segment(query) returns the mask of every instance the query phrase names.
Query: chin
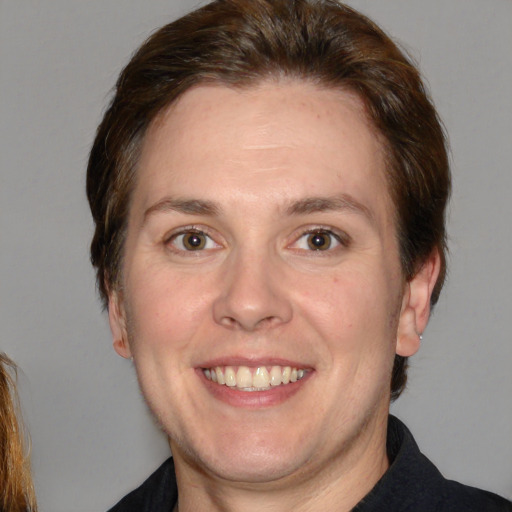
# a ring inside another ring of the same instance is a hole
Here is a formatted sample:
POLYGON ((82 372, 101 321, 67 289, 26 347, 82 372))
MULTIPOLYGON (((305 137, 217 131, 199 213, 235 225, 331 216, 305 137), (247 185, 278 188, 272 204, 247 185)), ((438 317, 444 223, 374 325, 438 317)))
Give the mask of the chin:
MULTIPOLYGON (((281 436, 269 437, 268 430, 265 434, 253 435, 241 432, 225 434, 216 439, 212 438, 208 445, 198 446, 185 446, 178 448, 182 455, 187 454, 190 462, 192 459, 197 467, 203 468, 214 476, 228 481, 251 484, 267 483, 285 478, 297 472, 309 458, 304 452, 305 448, 303 442, 297 441, 291 443, 281 436)), ((177 452, 171 441, 173 453, 177 452)))
POLYGON ((296 460, 297 454, 291 459, 289 455, 284 455, 262 451, 258 453, 249 453, 232 452, 226 457, 220 456, 212 461, 211 467, 211 471, 221 478, 230 481, 250 484, 267 483, 284 479, 296 473, 303 466, 296 460))

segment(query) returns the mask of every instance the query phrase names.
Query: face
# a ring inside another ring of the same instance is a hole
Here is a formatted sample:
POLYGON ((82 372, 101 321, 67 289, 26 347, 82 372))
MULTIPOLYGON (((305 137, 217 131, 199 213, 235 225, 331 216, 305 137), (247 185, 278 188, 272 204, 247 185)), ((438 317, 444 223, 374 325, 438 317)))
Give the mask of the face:
POLYGON ((417 349, 417 330, 421 331, 424 312, 413 303, 418 297, 428 304, 429 284, 405 283, 401 273, 393 211, 386 184, 384 161, 380 142, 369 126, 359 100, 347 92, 334 91, 299 82, 285 82, 235 90, 222 86, 201 86, 188 91, 153 123, 144 142, 129 218, 124 260, 122 293, 113 293, 110 302, 110 317, 116 350, 125 357, 133 356, 139 381, 147 402, 169 436, 175 460, 222 479, 250 482, 302 478, 325 467, 362 462, 383 453, 391 371, 395 352, 408 356, 417 349))

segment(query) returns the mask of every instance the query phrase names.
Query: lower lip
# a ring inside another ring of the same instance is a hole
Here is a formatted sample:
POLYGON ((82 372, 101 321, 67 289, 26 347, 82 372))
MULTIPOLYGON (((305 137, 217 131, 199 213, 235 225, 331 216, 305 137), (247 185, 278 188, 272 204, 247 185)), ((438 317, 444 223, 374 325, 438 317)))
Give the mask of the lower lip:
POLYGON ((269 388, 271 389, 260 391, 242 391, 237 388, 218 384, 208 380, 201 369, 197 369, 196 371, 202 380, 208 390, 215 398, 232 406, 237 407, 253 409, 270 407, 278 405, 283 403, 295 395, 304 386, 314 372, 308 371, 303 378, 296 382, 269 388))

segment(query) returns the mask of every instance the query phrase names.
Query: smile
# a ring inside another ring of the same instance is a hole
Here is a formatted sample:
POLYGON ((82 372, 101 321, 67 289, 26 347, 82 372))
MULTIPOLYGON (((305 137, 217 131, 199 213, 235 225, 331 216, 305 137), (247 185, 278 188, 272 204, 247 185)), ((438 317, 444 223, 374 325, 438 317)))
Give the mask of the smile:
POLYGON ((242 391, 264 391, 272 388, 289 384, 302 379, 307 373, 306 369, 299 369, 288 366, 279 366, 275 365, 270 367, 262 366, 255 367, 241 366, 231 366, 208 368, 202 370, 207 379, 218 384, 238 389, 242 391))

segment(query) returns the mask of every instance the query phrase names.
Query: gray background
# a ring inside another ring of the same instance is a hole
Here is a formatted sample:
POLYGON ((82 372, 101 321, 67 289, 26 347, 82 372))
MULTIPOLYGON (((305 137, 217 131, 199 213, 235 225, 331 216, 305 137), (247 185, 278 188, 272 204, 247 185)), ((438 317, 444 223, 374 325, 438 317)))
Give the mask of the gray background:
MULTIPOLYGON (((119 70, 139 43, 155 28, 195 6, 194 1, 146 0, 0 0, 0 227, 1 231, 0 290, 0 347, 22 366, 21 389, 24 409, 33 439, 33 469, 42 512, 103 511, 139 482, 169 454, 166 441, 153 425, 140 396, 131 364, 113 353, 106 317, 101 311, 87 254, 92 227, 84 192, 84 173, 88 149, 119 70)), ((409 49, 422 67, 451 138, 454 179, 454 194, 450 212, 451 270, 447 286, 425 336, 422 349, 412 362, 409 389, 393 409, 412 429, 421 447, 447 476, 512 497, 512 331, 509 322, 512 316, 512 207, 509 198, 512 191, 512 2, 508 0, 355 0, 350 3, 378 21, 409 49)))

